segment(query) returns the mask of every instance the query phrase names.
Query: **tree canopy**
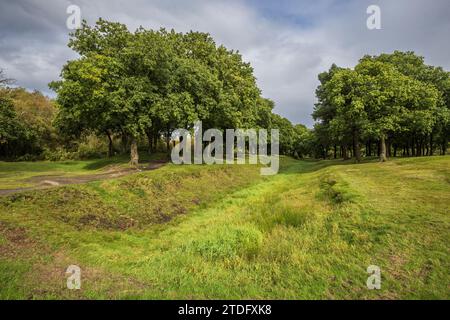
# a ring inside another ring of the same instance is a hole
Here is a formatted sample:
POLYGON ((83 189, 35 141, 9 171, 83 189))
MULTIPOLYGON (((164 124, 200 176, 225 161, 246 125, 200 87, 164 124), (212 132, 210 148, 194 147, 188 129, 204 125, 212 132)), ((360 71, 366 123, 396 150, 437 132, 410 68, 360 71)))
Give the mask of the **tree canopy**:
POLYGON ((179 33, 162 29, 157 31, 140 28, 133 33, 128 30, 125 25, 100 19, 94 26, 90 26, 85 22, 71 37, 69 46, 79 54, 80 58, 68 62, 64 67, 61 74, 62 80, 51 83, 50 87, 58 93, 57 101, 60 109, 57 122, 62 130, 77 132, 84 130, 93 130, 99 133, 119 134, 131 140, 131 163, 136 164, 138 160, 136 140, 140 135, 147 135, 149 141, 156 136, 165 135, 168 142, 172 133, 176 128, 192 126, 195 120, 202 120, 204 128, 220 128, 254 127, 267 120, 271 109, 261 97, 251 66, 243 60, 239 52, 227 49, 223 46, 217 46, 209 34, 197 32, 179 33))
POLYGON ((326 150, 330 145, 339 145, 346 158, 349 145, 357 162, 361 160, 361 140, 366 141, 366 155, 371 155, 371 146, 374 141, 378 141, 380 161, 385 161, 393 145, 395 154, 398 148, 404 147, 404 153, 409 153, 410 148, 413 155, 431 154, 434 146, 433 137, 437 135, 442 145, 442 153, 447 147, 448 140, 449 88, 449 73, 440 68, 425 65, 423 58, 411 52, 396 52, 392 54, 384 54, 377 56, 364 56, 353 69, 332 66, 329 71, 319 75, 320 84, 316 91, 318 102, 315 107, 313 116, 317 121, 315 131, 318 139, 326 150))

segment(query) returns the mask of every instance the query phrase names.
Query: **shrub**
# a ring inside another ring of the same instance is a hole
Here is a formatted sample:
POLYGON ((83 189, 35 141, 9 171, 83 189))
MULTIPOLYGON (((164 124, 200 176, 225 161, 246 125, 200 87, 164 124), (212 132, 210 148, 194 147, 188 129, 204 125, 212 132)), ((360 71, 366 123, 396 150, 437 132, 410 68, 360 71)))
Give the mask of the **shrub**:
POLYGON ((97 135, 89 134, 91 135, 84 136, 78 145, 77 152, 77 159, 86 159, 99 158, 103 156, 107 153, 107 145, 105 139, 100 139, 97 135))
POLYGON ((76 159, 78 157, 77 156, 74 152, 70 152, 60 147, 53 150, 45 148, 42 154, 42 158, 46 160, 53 161, 60 161, 76 159))
POLYGON ((15 160, 18 161, 35 161, 42 160, 42 156, 34 154, 30 154, 29 153, 25 154, 16 158, 15 160))

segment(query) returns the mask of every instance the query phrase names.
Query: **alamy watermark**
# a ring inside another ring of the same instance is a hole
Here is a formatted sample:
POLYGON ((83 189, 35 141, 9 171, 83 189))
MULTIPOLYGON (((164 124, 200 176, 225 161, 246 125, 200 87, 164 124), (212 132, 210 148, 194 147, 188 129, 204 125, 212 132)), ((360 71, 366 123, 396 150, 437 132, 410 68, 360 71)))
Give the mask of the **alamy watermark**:
POLYGON ((370 290, 377 289, 377 290, 381 289, 381 272, 380 267, 379 267, 375 265, 371 265, 367 267, 367 273, 371 275, 367 278, 366 284, 368 289, 370 290))
POLYGON ((75 265, 71 265, 67 268, 66 273, 68 275, 66 284, 68 289, 73 290, 77 290, 81 289, 81 269, 79 266, 75 265))
POLYGON ((224 149, 223 132, 218 129, 208 129, 203 134, 202 127, 202 121, 197 121, 194 126, 194 156, 192 162, 192 142, 190 130, 182 129, 178 129, 174 131, 173 137, 177 142, 171 153, 171 159, 174 164, 215 164, 245 164, 248 157, 248 164, 259 164, 268 165, 260 170, 261 175, 273 175, 278 173, 279 165, 279 129, 272 129, 270 133, 270 154, 268 154, 268 147, 269 137, 266 129, 225 129, 225 136, 226 140, 225 149, 225 160, 224 157, 224 149), (246 151, 246 141, 248 141, 248 154, 246 151), (203 150, 204 142, 208 143, 203 150))
POLYGON ((366 12, 369 16, 366 21, 366 25, 369 30, 372 30, 377 29, 377 30, 381 29, 381 10, 379 6, 377 5, 371 5, 367 7, 366 12))
POLYGON ((69 15, 66 21, 66 26, 69 30, 73 30, 77 29, 81 27, 81 10, 79 6, 75 5, 69 5, 66 10, 66 13, 69 14, 69 15))

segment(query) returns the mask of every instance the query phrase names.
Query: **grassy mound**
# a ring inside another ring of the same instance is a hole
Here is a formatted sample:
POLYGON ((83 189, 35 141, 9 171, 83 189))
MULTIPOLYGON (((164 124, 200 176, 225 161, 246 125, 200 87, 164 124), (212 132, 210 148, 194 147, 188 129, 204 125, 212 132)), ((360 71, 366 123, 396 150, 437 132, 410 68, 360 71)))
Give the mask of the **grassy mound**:
POLYGON ((52 219, 56 222, 69 225, 79 229, 91 228, 98 229, 123 230, 134 227, 140 228, 148 225, 169 222, 174 216, 187 214, 193 207, 201 207, 226 195, 228 191, 236 190, 260 178, 257 167, 248 166, 180 166, 170 165, 166 167, 150 173, 145 172, 118 179, 92 182, 84 185, 76 185, 16 194, 0 198, 0 206, 11 212, 35 212, 37 217, 46 220, 52 219))
POLYGON ((448 299, 450 220, 448 209, 450 205, 450 157, 429 157, 425 158, 397 159, 385 163, 369 162, 361 164, 339 161, 298 161, 284 157, 279 175, 262 178, 257 167, 249 166, 171 166, 114 180, 32 192, 0 199, 0 221, 10 230, 21 229, 26 246, 5 231, 0 239, 0 279, 9 285, 0 289, 0 297, 7 298, 273 298, 281 299, 324 298, 400 299, 431 298, 448 299), (82 270, 82 289, 76 292, 65 289, 63 272, 69 264, 78 264, 82 270), (366 285, 368 265, 379 265, 382 276, 382 290, 368 290, 366 285), (49 270, 60 270, 49 275, 49 270))

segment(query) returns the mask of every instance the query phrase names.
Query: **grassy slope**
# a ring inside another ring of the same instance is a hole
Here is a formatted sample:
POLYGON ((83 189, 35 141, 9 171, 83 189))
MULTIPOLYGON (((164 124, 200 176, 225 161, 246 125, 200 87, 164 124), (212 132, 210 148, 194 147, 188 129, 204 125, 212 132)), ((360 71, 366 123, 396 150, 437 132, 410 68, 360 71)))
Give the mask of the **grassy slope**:
POLYGON ((0 200, 0 289, 0 298, 223 298, 449 298, 449 257, 450 157, 445 157, 395 159, 387 163, 368 163, 357 165, 335 161, 306 162, 284 159, 280 175, 261 179, 257 168, 249 166, 167 166, 161 169, 115 180, 27 193, 23 196, 12 196, 0 200), (82 267, 82 291, 65 290, 64 269, 71 263, 82 267), (382 290, 366 289, 366 267, 372 264, 380 266, 382 274, 382 290))
MULTIPOLYGON (((47 161, 25 162, 10 162, 0 161, 0 189, 9 189, 34 186, 28 179, 38 176, 55 175, 68 177, 76 175, 91 174, 99 173, 105 168, 112 165, 126 167, 130 157, 126 155, 109 158, 87 160, 47 161)), ((141 163, 151 160, 157 160, 166 157, 164 154, 155 154, 149 155, 143 152, 141 155, 141 163)))

